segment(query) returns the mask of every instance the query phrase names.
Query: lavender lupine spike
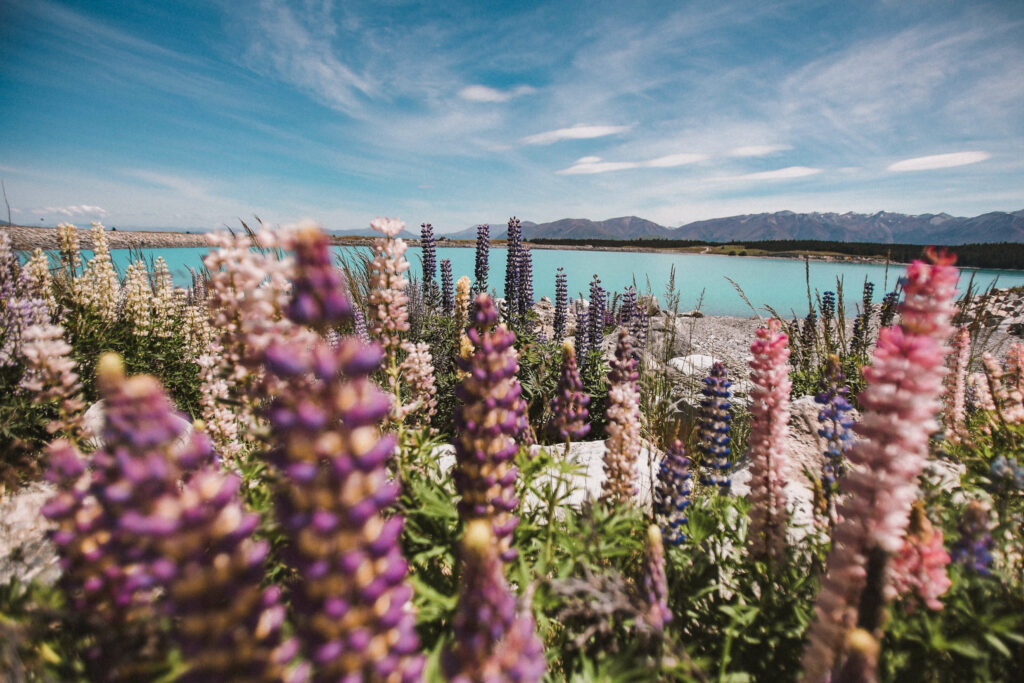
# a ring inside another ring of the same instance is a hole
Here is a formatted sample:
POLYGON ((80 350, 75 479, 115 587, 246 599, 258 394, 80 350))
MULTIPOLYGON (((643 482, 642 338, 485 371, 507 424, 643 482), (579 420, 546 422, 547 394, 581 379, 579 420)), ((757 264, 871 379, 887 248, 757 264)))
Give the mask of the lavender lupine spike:
POLYGON ((852 444, 854 436, 852 429, 854 423, 850 413, 852 406, 848 399, 849 387, 841 370, 838 356, 833 354, 826 360, 826 373, 823 379, 823 390, 815 396, 815 402, 823 406, 818 415, 819 427, 818 434, 826 440, 825 459, 822 465, 821 482, 825 508, 824 512, 831 525, 835 523, 835 492, 838 481, 845 473, 845 453, 852 444))
POLYGON ((952 547, 951 556, 952 560, 984 576, 989 575, 993 557, 991 552, 995 544, 991 533, 990 510, 988 504, 980 500, 972 500, 966 506, 958 523, 959 538, 952 547))
POLYGON ((575 350, 570 339, 563 342, 563 356, 560 376, 551 408, 553 416, 550 426, 553 437, 563 442, 582 439, 590 431, 590 426, 587 422, 589 415, 588 408, 590 397, 584 391, 577 366, 575 350))
MULTIPOLYGON (((405 580, 407 567, 398 541, 403 524, 402 518, 385 514, 398 497, 398 485, 389 479, 385 465, 394 448, 394 437, 380 435, 379 425, 389 412, 389 401, 368 376, 380 365, 381 349, 346 336, 335 349, 319 338, 312 345, 284 344, 267 349, 267 369, 288 383, 266 408, 275 444, 268 457, 283 479, 277 510, 282 529, 291 539, 285 556, 301 576, 292 595, 297 633, 314 668, 314 680, 420 680, 423 664, 409 604, 412 592, 405 580)), ((330 266, 329 252, 320 248, 320 233, 302 232, 296 236, 297 271, 311 287, 296 286, 296 296, 317 302, 337 301, 336 305, 292 306, 289 311, 314 311, 304 322, 318 328, 332 327, 343 320, 350 308, 339 303, 345 292, 341 284, 316 277, 330 266)))
POLYGON ((452 267, 450 259, 442 259, 440 263, 441 279, 441 307, 442 311, 445 315, 452 316, 454 309, 454 297, 452 267))
POLYGON ((468 374, 456 386, 456 396, 461 403, 455 413, 456 436, 454 442, 457 466, 453 474, 456 489, 461 496, 458 506, 462 519, 489 519, 504 553, 509 551, 512 533, 519 520, 514 514, 519 502, 514 493, 517 470, 512 462, 518 449, 517 437, 525 427, 525 405, 516 375, 518 371, 518 355, 513 345, 516 336, 504 326, 498 324, 498 314, 489 296, 482 294, 476 298, 472 326, 466 331, 473 348, 470 355, 456 359, 457 367, 468 374))
POLYGON ((520 285, 521 225, 520 220, 513 216, 508 222, 506 243, 507 241, 506 261, 504 318, 507 325, 514 330, 518 328, 519 311, 520 285))
POLYGON ((441 666, 445 677, 453 683, 479 683, 503 681, 529 683, 541 680, 547 667, 542 644, 536 633, 535 623, 527 604, 517 608, 516 598, 505 581, 499 544, 489 524, 484 519, 468 521, 462 543, 460 594, 452 621, 454 640, 441 654, 441 666))
POLYGON ((362 309, 358 306, 353 306, 353 326, 356 337, 365 345, 369 345, 371 341, 367 327, 366 319, 362 309))
POLYGON ((434 306, 438 298, 438 289, 436 277, 437 270, 436 243, 432 225, 428 223, 421 223, 421 243, 423 274, 422 283, 424 297, 430 307, 434 306))
POLYGON ((557 269, 555 280, 555 295, 553 325, 553 333, 555 341, 561 342, 565 337, 566 333, 568 308, 567 303, 567 277, 562 266, 557 269))
POLYGON ((831 670, 843 667, 844 643, 851 630, 858 627, 870 632, 879 630, 881 614, 889 593, 886 579, 889 557, 901 549, 913 501, 918 497, 917 480, 927 459, 929 435, 936 430, 945 360, 952 331, 955 289, 959 274, 952 257, 927 250, 928 261, 913 261, 901 283, 905 299, 900 305, 901 325, 880 330, 871 365, 863 370, 868 385, 858 398, 865 412, 854 431, 862 438, 851 447, 847 456, 852 468, 840 482, 839 523, 836 528, 803 659, 805 681, 825 681, 831 670))
POLYGON ((592 350, 601 348, 604 333, 607 296, 596 273, 590 284, 590 298, 588 312, 588 340, 587 347, 592 350))
POLYGON ((75 362, 71 357, 72 347, 65 341, 63 327, 54 325, 35 325, 24 331, 21 353, 26 367, 18 387, 31 393, 33 405, 43 405, 58 401, 58 418, 46 426, 50 433, 64 433, 77 440, 79 435, 84 404, 81 395, 81 388, 75 362))
POLYGON ((607 434, 604 462, 605 480, 602 493, 603 498, 615 504, 627 504, 636 493, 636 464, 641 450, 639 397, 637 365, 627 331, 620 329, 614 358, 608 376, 609 386, 606 430, 607 434))
POLYGON ((0 331, 3 335, 0 339, 0 367, 18 365, 22 351, 23 337, 25 331, 34 326, 47 324, 50 320, 46 302, 41 299, 33 299, 16 297, 5 301, 0 306, 0 331))
POLYGON ((636 291, 634 287, 630 286, 624 292, 621 299, 621 303, 619 307, 617 324, 628 329, 632 328, 636 304, 636 291))
POLYGON ((791 385, 790 378, 788 337, 781 329, 781 322, 774 318, 756 331, 757 338, 751 346, 753 358, 750 362, 752 384, 750 412, 751 424, 749 457, 751 461, 750 500, 750 534, 752 556, 778 565, 785 559, 788 516, 786 506, 785 479, 791 385))
POLYGON ((648 610, 645 616, 648 626, 657 633, 661 633, 666 625, 672 621, 673 617, 672 613, 668 606, 668 591, 665 564, 664 546, 661 531, 657 525, 653 524, 648 527, 645 543, 645 556, 643 580, 644 594, 648 604, 648 610))
POLYGON ((717 487, 720 493, 729 494, 731 487, 730 471, 732 466, 729 430, 732 416, 731 411, 731 382, 727 379, 725 366, 720 362, 714 362, 701 393, 703 397, 698 421, 699 435, 699 445, 702 455, 702 483, 717 487))
POLYGON ((586 364, 589 350, 589 314, 583 298, 575 300, 574 305, 575 329, 574 346, 577 352, 579 362, 582 368, 586 364))
POLYGON ((680 545, 685 539, 685 526, 688 521, 686 514, 691 501, 691 474, 689 470, 689 460, 686 456, 683 442, 675 440, 666 453, 659 467, 653 494, 653 509, 655 517, 661 528, 665 542, 674 545, 680 545))
POLYGON ((966 434, 965 418, 966 392, 966 384, 970 355, 970 335, 968 327, 964 326, 958 329, 953 340, 953 353, 951 357, 951 372, 947 377, 945 393, 945 409, 943 414, 945 426, 945 437, 952 442, 960 442, 966 434))
POLYGON ((894 291, 886 293, 883 297, 880 309, 880 320, 879 325, 884 328, 892 325, 897 311, 898 299, 898 293, 894 291))
POLYGON ((474 281, 472 293, 475 295, 488 292, 489 261, 490 237, 489 225, 482 224, 477 226, 477 236, 475 256, 474 281))

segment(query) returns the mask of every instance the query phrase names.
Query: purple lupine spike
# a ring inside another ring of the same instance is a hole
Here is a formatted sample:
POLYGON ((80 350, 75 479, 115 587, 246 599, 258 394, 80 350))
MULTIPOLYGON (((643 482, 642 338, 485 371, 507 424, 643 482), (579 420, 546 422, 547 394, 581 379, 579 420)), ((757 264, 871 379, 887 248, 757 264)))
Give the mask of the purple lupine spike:
POLYGON ((521 223, 515 216, 508 220, 506 242, 507 242, 505 288, 505 322, 512 329, 517 329, 519 315, 520 282, 521 234, 521 223))
POLYGON ((625 291, 622 296, 621 303, 619 307, 616 324, 627 329, 631 329, 635 312, 636 300, 636 291, 634 287, 630 285, 625 291))
POLYGON ((664 548, 661 530, 655 523, 648 527, 645 543, 645 551, 644 572, 642 581, 648 608, 645 619, 649 627, 657 633, 662 632, 665 626, 672 621, 673 616, 668 606, 668 591, 665 564, 664 548))
POLYGON ((423 275, 423 294, 430 307, 436 305, 438 289, 436 278, 437 267, 436 248, 436 241, 431 223, 421 223, 421 240, 423 275))
POLYGON ((604 462, 605 480, 601 496, 615 505, 629 503, 636 492, 636 464, 641 450, 639 396, 637 365, 627 331, 620 329, 614 358, 608 376, 609 386, 606 429, 607 435, 604 462))
POLYGON ((606 294, 596 273, 590 284, 590 304, 588 310, 588 328, 587 332, 588 338, 587 349, 601 349, 606 321, 606 294))
POLYGON ((0 367, 11 366, 19 364, 24 334, 31 326, 49 324, 49 312, 46 301, 42 299, 16 297, 0 303, 0 367))
POLYGON ((553 416, 550 425, 552 436, 563 442, 582 439, 589 432, 590 426, 587 422, 589 415, 587 408, 591 399, 584 391, 577 366, 575 350, 570 339, 563 342, 563 356, 561 372, 553 401, 551 407, 553 416))
POLYGON ((983 576, 989 575, 993 558, 992 553, 994 542, 990 529, 990 510, 987 503, 979 500, 972 500, 966 506, 958 523, 959 538, 953 546, 951 552, 952 561, 956 562, 983 576))
POLYGON ((728 494, 731 488, 731 480, 729 476, 732 464, 730 460, 731 452, 729 435, 731 419, 730 389, 731 383, 727 378, 725 366, 720 362, 715 362, 705 382, 705 386, 701 391, 703 397, 698 421, 699 433, 699 447, 702 453, 702 483, 716 486, 721 493, 728 494))
MULTIPOLYGON (((345 337, 335 349, 321 341, 311 347, 296 342, 267 355, 267 366, 285 385, 265 409, 276 444, 267 457, 283 477, 277 510, 281 526, 291 541, 284 554, 300 576, 290 599, 296 616, 296 631, 314 670, 314 680, 420 680, 423 664, 409 604, 412 592, 405 580, 407 568, 398 540, 404 520, 386 513, 399 495, 398 485, 389 479, 385 465, 394 448, 393 436, 380 437, 379 426, 390 410, 390 402, 368 376, 379 367, 382 353, 378 345, 367 346, 354 337, 345 337)), ((299 262, 299 270, 318 264, 299 262)))
POLYGON ((686 456, 683 443, 676 439, 666 453, 660 465, 653 494, 653 509, 655 517, 661 528, 665 542, 674 545, 678 545, 685 541, 685 526, 688 522, 687 509, 691 502, 691 474, 689 470, 689 460, 686 456))
POLYGON ((820 426, 818 434, 826 439, 825 453, 826 458, 822 466, 821 476, 822 492, 824 497, 825 511, 832 525, 835 520, 835 493, 839 479, 845 474, 844 454, 853 442, 853 421, 849 414, 852 408, 848 398, 849 388, 841 371, 838 356, 831 354, 826 363, 826 373, 823 379, 823 390, 815 396, 815 402, 823 406, 818 415, 820 426))
POLYGON ((442 259, 440 263, 441 279, 441 307, 444 314, 449 316, 454 313, 454 292, 451 259, 442 259))
POLYGON ((461 499, 457 505, 463 519, 490 519, 504 552, 508 553, 511 543, 511 534, 519 519, 513 514, 519 503, 513 492, 518 469, 512 464, 518 448, 516 437, 523 432, 526 423, 525 406, 517 376, 518 355, 513 345, 516 336, 504 326, 497 324, 498 314, 489 296, 482 294, 476 298, 473 322, 466 334, 472 345, 471 355, 455 359, 458 367, 466 374, 456 388, 456 396, 461 403, 455 411, 456 436, 454 442, 457 465, 453 478, 461 499))
POLYGON ((348 319, 352 311, 352 305, 346 293, 342 271, 332 265, 327 236, 315 226, 302 227, 293 244, 297 266, 292 285, 292 294, 286 313, 291 320, 299 324, 312 326, 317 325, 325 329, 348 319))
POLYGON ((473 294, 476 295, 488 292, 489 261, 490 237, 489 225, 482 224, 477 226, 477 239, 476 243, 473 294))
POLYGON ((543 644, 536 633, 535 623, 527 604, 518 609, 516 599, 505 580, 500 546, 490 525, 483 519, 468 521, 462 543, 460 592, 452 622, 454 640, 441 654, 441 666, 446 678, 454 683, 466 683, 492 681, 512 681, 527 683, 542 680, 546 667, 543 644))
POLYGON ((588 358, 589 346, 589 312, 586 307, 584 300, 582 298, 576 300, 574 308, 576 325, 575 329, 574 346, 577 352, 578 361, 581 367, 585 367, 588 358))
POLYGON ((553 333, 555 341, 561 342, 565 337, 566 333, 567 317, 568 310, 567 301, 567 281, 565 272, 563 267, 558 267, 555 278, 555 294, 553 328, 553 333))

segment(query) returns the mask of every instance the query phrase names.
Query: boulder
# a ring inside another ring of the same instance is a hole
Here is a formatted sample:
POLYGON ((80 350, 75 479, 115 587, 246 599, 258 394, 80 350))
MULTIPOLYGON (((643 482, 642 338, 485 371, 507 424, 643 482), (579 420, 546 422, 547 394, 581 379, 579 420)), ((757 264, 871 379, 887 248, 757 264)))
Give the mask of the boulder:
MULTIPOLYGON (((103 446, 102 434, 104 426, 105 417, 104 400, 99 400, 88 408, 83 416, 83 431, 86 442, 91 448, 97 449, 103 446)), ((181 425, 182 432, 174 445, 175 449, 180 449, 187 446, 191 438, 194 424, 183 415, 175 413, 171 418, 181 425)))
POLYGON ((703 375, 709 372, 713 364, 719 360, 709 355, 699 354, 691 354, 691 355, 673 358, 668 361, 668 366, 677 371, 689 376, 696 375, 703 375))
POLYGON ((47 531, 54 526, 41 512, 41 508, 55 493, 57 487, 47 482, 35 482, 0 499, 0 585, 7 585, 12 578, 24 583, 35 580, 51 586, 60 575, 59 559, 56 550, 47 537, 47 531))

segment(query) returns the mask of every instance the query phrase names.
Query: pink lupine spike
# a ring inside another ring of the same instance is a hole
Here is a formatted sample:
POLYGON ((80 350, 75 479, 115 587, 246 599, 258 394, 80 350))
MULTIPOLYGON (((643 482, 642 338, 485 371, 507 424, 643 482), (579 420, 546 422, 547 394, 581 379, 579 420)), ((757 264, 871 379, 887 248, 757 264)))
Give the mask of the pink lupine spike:
POLYGON ((828 679, 829 672, 849 659, 844 644, 855 627, 873 631, 879 628, 879 613, 885 603, 887 566, 891 554, 900 551, 908 524, 911 505, 918 495, 917 480, 927 459, 929 435, 938 429, 937 417, 954 308, 955 289, 959 274, 948 256, 928 250, 928 261, 913 261, 902 281, 904 300, 900 307, 901 325, 881 330, 871 365, 863 371, 868 386, 859 396, 864 416, 855 429, 861 439, 847 452, 852 471, 841 480, 842 501, 837 510, 842 521, 837 525, 803 659, 804 680, 816 683, 828 679))
POLYGON ((786 548, 787 502, 784 490, 791 385, 788 360, 790 353, 788 338, 777 319, 771 319, 768 325, 757 330, 757 339, 752 345, 751 377, 754 387, 751 393, 750 411, 752 418, 750 440, 751 477, 750 488, 751 509, 750 533, 752 552, 756 558, 779 562, 784 559, 786 548))

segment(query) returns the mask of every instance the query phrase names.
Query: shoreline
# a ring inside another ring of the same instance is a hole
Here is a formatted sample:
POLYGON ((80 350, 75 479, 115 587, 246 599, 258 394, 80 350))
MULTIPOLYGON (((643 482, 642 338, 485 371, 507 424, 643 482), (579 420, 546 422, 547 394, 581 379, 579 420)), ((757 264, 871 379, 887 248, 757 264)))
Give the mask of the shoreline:
MULTIPOLYGON (((667 247, 663 248, 632 246, 539 244, 534 242, 524 241, 532 250, 550 250, 685 254, 775 258, 802 260, 806 258, 814 261, 879 264, 886 264, 885 258, 812 253, 805 254, 789 252, 724 253, 725 244, 720 247, 667 247)), ((198 248, 207 247, 206 232, 124 231, 106 230, 110 249, 145 249, 198 248)), ((59 248, 56 228, 12 225, 0 228, 10 236, 13 250, 30 251, 35 249, 54 250, 59 248)), ((330 240, 333 246, 372 247, 374 237, 332 236, 330 240)), ((442 235, 437 243, 437 248, 475 248, 475 240, 448 240, 442 235)), ((77 228, 81 249, 93 249, 90 228, 77 228)), ((407 239, 408 246, 421 247, 419 239, 407 239)), ((492 240, 491 246, 501 246, 505 244, 505 240, 492 240)), ((893 265, 905 265, 898 261, 890 260, 893 265)))

